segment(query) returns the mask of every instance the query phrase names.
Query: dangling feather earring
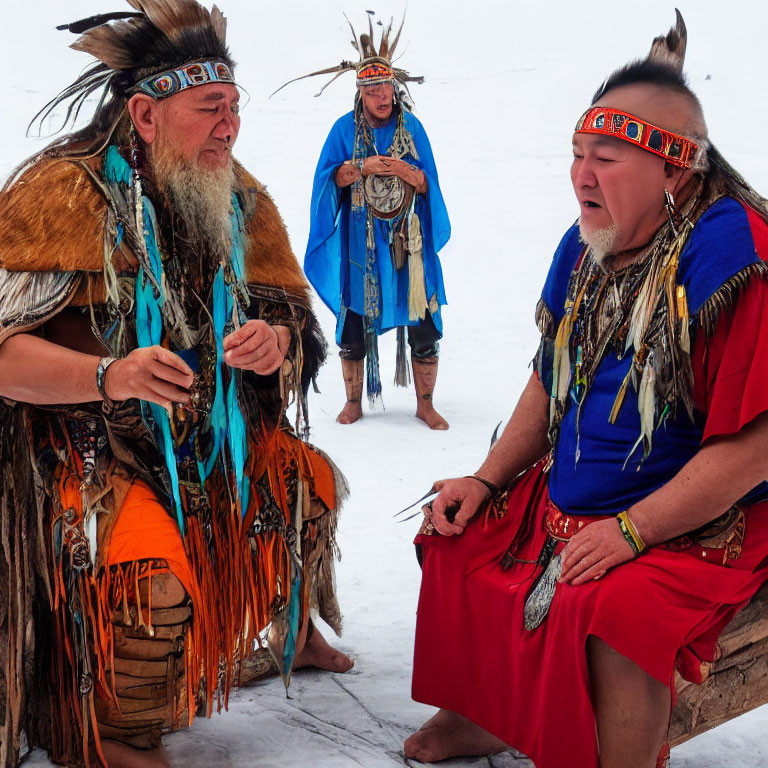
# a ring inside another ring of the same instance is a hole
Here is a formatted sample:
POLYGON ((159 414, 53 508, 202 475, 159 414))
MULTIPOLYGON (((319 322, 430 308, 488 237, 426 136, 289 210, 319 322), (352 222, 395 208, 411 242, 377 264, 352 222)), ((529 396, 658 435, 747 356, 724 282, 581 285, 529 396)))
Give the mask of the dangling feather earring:
POLYGON ((144 165, 144 153, 139 143, 138 137, 135 126, 131 125, 130 132, 130 164, 132 172, 133 200, 134 212, 136 231, 140 233, 144 232, 143 192, 141 180, 141 170, 144 165))
POLYGON ((680 216, 677 212, 673 195, 665 188, 664 190, 665 198, 665 207, 670 225, 674 236, 677 237, 679 230, 679 226, 681 222, 680 216))
POLYGON ((139 143, 137 134, 135 128, 135 126, 131 125, 130 132, 130 161, 131 167, 135 175, 143 169, 145 161, 145 154, 139 143))

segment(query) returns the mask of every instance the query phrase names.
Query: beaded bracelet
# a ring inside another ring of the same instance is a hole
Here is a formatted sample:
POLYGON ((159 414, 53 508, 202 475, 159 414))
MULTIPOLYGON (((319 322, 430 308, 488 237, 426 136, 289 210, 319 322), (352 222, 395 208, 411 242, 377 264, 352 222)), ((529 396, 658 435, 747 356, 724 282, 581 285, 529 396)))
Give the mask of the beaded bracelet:
POLYGON ((465 476, 465 479, 474 479, 483 484, 490 491, 492 496, 494 496, 499 493, 500 488, 488 480, 475 474, 471 475, 465 476))
POLYGON ((617 515, 617 522, 624 537, 636 555, 640 554, 646 549, 646 545, 636 528, 629 517, 628 512, 625 510, 617 515))

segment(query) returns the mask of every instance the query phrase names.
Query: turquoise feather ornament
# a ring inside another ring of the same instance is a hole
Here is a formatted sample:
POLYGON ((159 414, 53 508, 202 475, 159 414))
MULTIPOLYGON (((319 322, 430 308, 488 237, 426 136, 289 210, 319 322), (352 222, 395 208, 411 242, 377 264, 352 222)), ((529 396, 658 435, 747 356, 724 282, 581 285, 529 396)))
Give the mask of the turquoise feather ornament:
MULTIPOLYGON (((238 327, 246 319, 240 304, 247 303, 247 293, 243 285, 245 244, 243 218, 238 199, 232 195, 232 245, 228 258, 222 261, 214 278, 213 293, 212 331, 215 349, 215 386, 212 407, 200 431, 210 433, 211 445, 208 454, 196 463, 201 483, 205 483, 217 461, 221 462, 224 472, 234 472, 237 502, 244 517, 249 498, 249 479, 244 472, 247 450, 246 428, 238 396, 239 372, 232 370, 225 374, 223 339, 232 327, 238 327)), ((141 193, 140 182, 135 178, 132 169, 114 145, 107 150, 103 175, 109 184, 130 190, 135 201, 137 219, 142 221, 142 250, 135 288, 137 340, 140 348, 162 344, 167 327, 173 327, 185 342, 188 336, 185 318, 166 302, 166 287, 163 263, 157 240, 158 227, 155 210, 151 201, 141 193)), ((184 533, 184 521, 179 486, 177 449, 174 444, 169 413, 153 403, 141 402, 145 422, 156 438, 166 463, 173 505, 180 531, 184 533)))

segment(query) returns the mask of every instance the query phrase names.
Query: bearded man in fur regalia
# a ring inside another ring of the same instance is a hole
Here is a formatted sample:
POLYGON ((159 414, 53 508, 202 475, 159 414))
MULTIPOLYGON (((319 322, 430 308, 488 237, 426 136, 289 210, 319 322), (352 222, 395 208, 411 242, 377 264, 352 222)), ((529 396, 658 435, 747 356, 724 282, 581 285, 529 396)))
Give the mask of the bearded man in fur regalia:
POLYGON ((96 56, 97 62, 44 109, 43 115, 69 101, 69 116, 93 93, 102 92, 94 117, 85 128, 57 140, 22 166, 0 194, 0 426, 0 728, 0 766, 15 766, 26 745, 45 745, 55 761, 70 765, 166 765, 159 734, 189 723, 198 707, 210 715, 214 702, 225 703, 252 649, 264 638, 287 685, 293 668, 304 664, 345 672, 353 662, 327 644, 308 618, 313 608, 338 634, 341 622, 333 580, 336 518, 346 484, 328 457, 297 437, 284 415, 289 402, 296 405, 296 429, 306 436, 306 391, 326 352, 304 281, 277 209, 261 184, 231 158, 240 123, 232 62, 225 41, 225 19, 216 7, 210 12, 193 0, 129 0, 134 10, 92 17, 67 27, 81 36, 72 47, 96 56))

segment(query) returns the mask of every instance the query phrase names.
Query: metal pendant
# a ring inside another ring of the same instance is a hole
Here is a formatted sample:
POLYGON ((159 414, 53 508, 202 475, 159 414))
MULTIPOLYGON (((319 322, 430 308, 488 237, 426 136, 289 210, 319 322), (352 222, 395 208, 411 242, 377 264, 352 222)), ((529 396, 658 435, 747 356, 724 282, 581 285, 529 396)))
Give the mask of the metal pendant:
POLYGON ((543 621, 547 615, 557 587, 557 581, 560 576, 562 568, 561 558, 558 553, 549 563, 535 586, 527 598, 524 607, 524 628, 529 631, 536 629, 543 621))
POLYGON ((365 200, 376 218, 387 220, 393 219, 405 212, 409 208, 414 195, 414 188, 396 176, 382 176, 371 174, 365 178, 363 188, 365 200))

